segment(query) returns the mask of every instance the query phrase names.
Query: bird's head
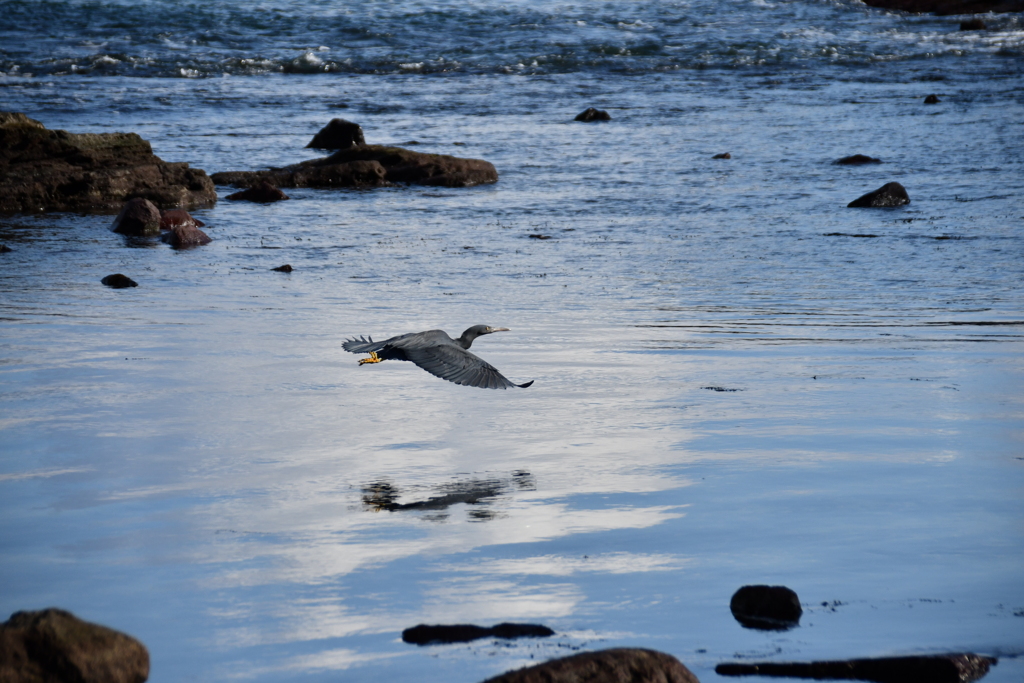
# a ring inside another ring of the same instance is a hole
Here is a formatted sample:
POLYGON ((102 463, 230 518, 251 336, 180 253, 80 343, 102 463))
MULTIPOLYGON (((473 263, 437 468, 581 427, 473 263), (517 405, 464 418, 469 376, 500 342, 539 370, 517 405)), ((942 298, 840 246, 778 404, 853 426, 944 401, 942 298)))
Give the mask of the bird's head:
POLYGON ((468 349, 474 339, 482 335, 503 331, 510 331, 509 328, 497 327, 492 327, 485 325, 476 325, 467 329, 462 335, 460 339, 463 343, 464 347, 468 349))

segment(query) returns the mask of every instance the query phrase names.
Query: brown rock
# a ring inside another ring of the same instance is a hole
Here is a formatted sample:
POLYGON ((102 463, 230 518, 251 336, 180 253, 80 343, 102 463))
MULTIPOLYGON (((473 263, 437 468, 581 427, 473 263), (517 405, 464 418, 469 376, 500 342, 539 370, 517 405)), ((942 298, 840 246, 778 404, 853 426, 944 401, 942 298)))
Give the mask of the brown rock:
POLYGON ((590 652, 555 660, 515 671, 511 671, 489 679, 483 683, 699 683, 698 679, 680 662, 670 655, 651 650, 622 648, 590 652))
POLYGON ((890 182, 874 191, 868 193, 849 203, 847 208, 880 208, 900 206, 910 203, 910 198, 905 188, 899 182, 890 182))
POLYGON ((927 96, 924 101, 924 104, 937 104, 941 102, 937 95, 931 94, 927 96))
POLYGON ((365 144, 364 133, 358 124, 339 118, 334 118, 312 138, 312 141, 305 147, 310 148, 338 150, 365 144))
POLYGON ((236 201, 241 200, 259 203, 270 203, 283 200, 287 200, 290 198, 275 186, 265 180, 257 179, 249 189, 231 194, 225 198, 236 201))
POLYGON ((143 683, 149 675, 149 655, 144 645, 130 636, 99 625, 86 622, 63 610, 52 608, 41 611, 14 613, 8 621, 0 626, 0 682, 9 683, 143 683))
POLYGON ((833 162, 835 165, 859 165, 884 163, 879 159, 860 154, 853 155, 841 158, 833 162))
POLYGON ((923 656, 788 663, 720 663, 715 670, 720 676, 743 676, 752 675, 778 677, 872 681, 876 683, 970 683, 983 677, 997 660, 969 653, 932 656, 923 656))
POLYGON ((917 13, 933 13, 937 15, 974 14, 993 12, 999 13, 1024 11, 1024 0, 865 0, 865 4, 875 7, 917 13))
POLYGON ((289 273, 293 271, 293 267, 289 264, 285 264, 281 266, 272 269, 273 271, 280 272, 289 273))
POLYGON ((714 155, 711 159, 731 159, 731 154, 727 152, 726 153, 722 153, 714 155))
POLYGON ((488 161, 416 152, 398 147, 375 145, 364 145, 338 151, 328 157, 306 161, 286 167, 250 172, 243 171, 216 173, 212 177, 217 184, 245 187, 260 181, 268 181, 280 187, 307 187, 330 188, 344 187, 363 188, 387 186, 396 183, 404 183, 450 187, 463 187, 496 182, 499 174, 488 161))
POLYGON ((611 120, 611 116, 605 111, 590 107, 576 116, 574 120, 582 122, 603 121, 607 121, 611 120))
POLYGON ((799 622, 802 612, 798 596, 794 591, 784 586, 746 585, 735 592, 730 601, 730 609, 735 619, 745 627, 763 630, 783 630, 793 627, 799 622))
POLYGON ((121 234, 136 236, 154 235, 159 233, 161 224, 161 214, 158 208, 148 199, 134 198, 125 203, 120 212, 111 225, 111 230, 121 234))
POLYGON ((170 230, 163 232, 161 236, 161 240, 175 248, 184 248, 209 244, 212 240, 206 233, 193 225, 174 225, 170 230))
MULTIPOLYGON (((124 288, 137 287, 138 283, 124 275, 119 273, 106 276, 101 280, 101 284, 112 288, 119 289, 124 288)), ((3 680, 1 676, 0 680, 3 680)))
POLYGON ((191 169, 187 163, 168 163, 153 154, 150 144, 134 133, 74 134, 59 130, 47 130, 42 124, 19 113, 0 112, 0 212, 73 211, 117 212, 128 198, 143 197, 163 208, 208 206, 215 203, 216 195, 213 183, 202 170, 191 169))
POLYGON ((161 212, 160 227, 161 230, 169 230, 176 226, 204 227, 205 223, 195 218, 187 211, 183 209, 170 209, 161 212))

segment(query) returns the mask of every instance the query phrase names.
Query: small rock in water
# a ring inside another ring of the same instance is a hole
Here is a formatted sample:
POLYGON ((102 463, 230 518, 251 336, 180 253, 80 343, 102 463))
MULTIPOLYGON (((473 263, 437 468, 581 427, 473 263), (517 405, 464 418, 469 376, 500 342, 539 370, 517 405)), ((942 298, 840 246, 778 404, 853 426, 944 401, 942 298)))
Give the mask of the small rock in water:
POLYGON ((228 195, 226 199, 239 201, 237 200, 249 201, 259 203, 268 203, 290 199, 286 194, 266 181, 260 181, 248 189, 228 195))
POLYGON ((181 209, 169 209, 161 212, 160 225, 160 230, 169 230, 176 226, 204 227, 205 223, 193 217, 187 210, 181 209))
POLYGON ((327 125, 318 132, 306 147, 311 148, 337 150, 360 146, 365 144, 364 134, 359 124, 339 118, 334 118, 327 125))
POLYGON ((541 240, 546 240, 551 239, 551 236, 547 235, 539 234, 529 234, 528 237, 531 238, 541 240))
POLYGON ((115 219, 110 229, 117 233, 135 236, 155 235, 160 232, 161 215, 160 210, 149 199, 135 198, 125 203, 121 211, 115 219))
POLYGON ((150 665, 148 651, 142 643, 128 635, 100 625, 82 621, 69 612, 53 608, 40 611, 14 613, 7 622, 0 625, 0 680, 11 683, 75 682, 80 683, 142 683, 148 679, 150 665))
POLYGON ((404 642, 417 645, 446 644, 472 641, 483 638, 492 637, 507 639, 512 639, 524 637, 548 637, 554 635, 554 631, 542 625, 502 623, 490 628, 468 624, 450 625, 428 625, 422 624, 403 630, 402 637, 404 642))
POLYGON ((124 275, 119 273, 106 276, 101 280, 101 284, 105 285, 112 288, 118 289, 122 288, 137 287, 138 283, 124 275))
POLYGON ((12 251, 12 249, 5 245, 1 244, 0 245, 0 253, 7 253, 12 251))
POLYGON ((970 683, 983 677, 998 660, 970 653, 932 656, 919 656, 831 661, 781 663, 772 662, 752 663, 724 663, 717 666, 714 672, 723 676, 745 676, 754 675, 776 677, 821 679, 851 679, 881 683, 970 683))
POLYGON ((583 122, 602 121, 607 121, 611 120, 611 116, 605 111, 590 107, 576 116, 574 120, 583 122))
POLYGON ((727 152, 723 153, 717 154, 712 157, 712 159, 731 159, 731 154, 727 152))
POLYGON ((546 662, 530 667, 508 672, 489 679, 483 683, 698 683, 698 678, 673 656, 652 650, 633 648, 617 648, 579 654, 546 662))
POLYGON ((961 31, 971 31, 986 30, 987 27, 983 20, 975 17, 971 19, 960 22, 959 29, 961 31))
POLYGON ((734 617, 745 627, 762 630, 784 630, 797 625, 802 614, 802 610, 796 593, 785 586, 749 585, 740 588, 731 598, 730 609, 734 617))
POLYGON ((835 165, 852 165, 875 164, 883 163, 880 159, 860 154, 857 154, 841 158, 833 162, 835 165))
POLYGON ((278 272, 282 272, 289 273, 293 271, 293 267, 289 264, 285 264, 278 267, 273 268, 272 270, 278 272))
POLYGON ((175 248, 184 248, 209 244, 212 240, 208 235, 197 227, 190 225, 176 225, 161 234, 161 240, 175 248))
POLYGON ((849 203, 847 208, 870 208, 893 207, 904 205, 910 203, 910 199, 906 190, 900 183, 894 182, 890 182, 878 189, 868 193, 849 203))
POLYGON ((941 102, 937 95, 933 94, 929 94, 924 100, 924 104, 936 104, 941 102))

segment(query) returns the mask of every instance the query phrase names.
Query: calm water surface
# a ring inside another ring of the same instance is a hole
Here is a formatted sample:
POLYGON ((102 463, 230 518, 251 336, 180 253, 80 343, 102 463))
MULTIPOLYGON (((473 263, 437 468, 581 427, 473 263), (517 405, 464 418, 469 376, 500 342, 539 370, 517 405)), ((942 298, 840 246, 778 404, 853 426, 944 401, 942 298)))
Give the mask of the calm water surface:
POLYGON ((492 187, 288 192, 294 200, 266 206, 225 203, 198 213, 215 242, 187 252, 110 233, 110 216, 1 216, 0 335, 0 614, 55 605, 138 636, 151 649, 153 681, 478 681, 507 669, 584 649, 636 645, 670 652, 709 682, 719 661, 801 660, 969 650, 1001 657, 986 682, 1024 678, 1024 209, 1024 31, 1019 16, 987 18, 994 32, 958 33, 958 17, 909 17, 848 2, 530 3, 106 3, 1 1, 0 106, 75 132, 138 131, 161 157, 216 172, 285 164, 314 156, 302 146, 335 115, 359 122, 371 143, 419 142, 419 150, 490 159, 502 176, 492 187), (529 390, 485 391, 450 385, 404 362, 362 367, 339 347, 344 337, 442 328, 454 334, 478 322, 512 329, 477 341, 474 350, 529 390), (773 634, 743 630, 727 610, 731 593, 746 583, 784 584, 799 592, 805 612, 799 629, 773 634), (419 648, 401 643, 400 630, 419 623, 499 622, 544 622, 559 633, 550 639, 419 648), (893 179, 906 186, 913 203, 894 210, 847 210, 848 201, 893 179), (589 105, 608 109, 612 122, 584 126, 571 118, 589 105), (885 164, 851 169, 830 162, 856 152, 883 158, 885 164), (98 280, 119 271, 139 281, 138 289, 109 291, 98 280))

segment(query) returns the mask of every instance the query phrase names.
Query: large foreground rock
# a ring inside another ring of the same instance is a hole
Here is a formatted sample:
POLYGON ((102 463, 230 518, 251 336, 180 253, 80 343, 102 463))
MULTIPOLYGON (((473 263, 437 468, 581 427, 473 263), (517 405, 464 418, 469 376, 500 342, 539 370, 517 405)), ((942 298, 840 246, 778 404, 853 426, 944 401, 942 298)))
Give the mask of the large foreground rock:
POLYGON ((670 655, 651 650, 623 648, 586 653, 547 662, 534 666, 510 672, 489 679, 483 683, 699 683, 698 679, 680 662, 670 655))
POLYGON ((361 145, 338 151, 328 157, 306 161, 285 167, 259 171, 240 171, 215 173, 212 177, 216 184, 247 188, 260 181, 266 181, 277 187, 298 187, 331 188, 339 187, 362 188, 380 187, 401 183, 450 187, 464 187, 497 182, 498 174, 494 166, 488 161, 416 152, 398 147, 375 145, 361 145))
POLYGON ((858 680, 879 683, 969 683, 983 677, 997 660, 974 654, 968 653, 933 656, 923 656, 788 663, 726 663, 717 665, 715 672, 723 676, 748 676, 752 675, 772 677, 803 678, 819 680, 858 680))
POLYGON ((917 13, 934 13, 938 15, 948 15, 971 14, 991 12, 1019 12, 1024 11, 1024 0, 864 0, 865 4, 875 7, 917 13))
POLYGON ((67 611, 51 608, 42 611, 14 613, 9 620, 0 626, 0 680, 4 683, 142 683, 147 680, 149 672, 149 655, 144 645, 132 637, 106 627, 82 621, 67 611))
POLYGON ((18 113, 0 112, 0 212, 77 211, 116 213, 127 200, 138 197, 148 199, 161 208, 212 206, 217 199, 213 183, 203 170, 189 168, 187 163, 168 163, 153 154, 150 144, 135 133, 75 134, 60 130, 48 130, 39 122, 18 113))
POLYGON ((848 204, 848 208, 881 208, 901 206, 910 203, 910 198, 905 188, 899 182, 890 182, 875 190, 861 196, 848 204))

